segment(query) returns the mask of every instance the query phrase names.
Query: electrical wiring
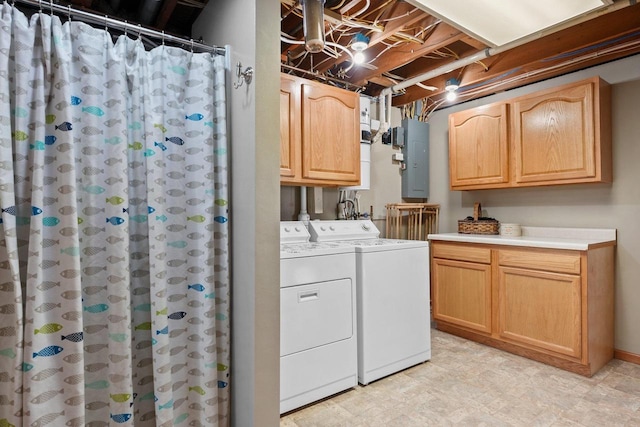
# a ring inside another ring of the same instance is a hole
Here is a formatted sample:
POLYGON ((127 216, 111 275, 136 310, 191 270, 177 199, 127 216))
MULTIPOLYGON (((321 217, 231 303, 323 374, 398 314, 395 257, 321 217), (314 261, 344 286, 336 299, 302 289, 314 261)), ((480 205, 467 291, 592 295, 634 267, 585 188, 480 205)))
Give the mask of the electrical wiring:
POLYGON ((431 86, 425 85, 421 83, 416 83, 416 86, 418 86, 423 89, 433 91, 437 90, 438 88, 434 86, 431 86))
POLYGON ((460 97, 463 99, 485 92, 488 90, 494 90, 502 86, 520 81, 520 80, 540 75, 572 66, 579 63, 588 61, 596 57, 602 56, 607 54, 623 52, 628 49, 633 49, 640 45, 640 41, 633 41, 631 42, 614 46, 611 48, 601 50, 577 57, 561 63, 512 77, 507 79, 502 79, 491 84, 479 86, 477 89, 471 90, 466 90, 460 93, 460 97))
MULTIPOLYGON (((386 0, 388 1, 384 3, 377 7, 371 11, 366 15, 364 16, 368 16, 374 13, 379 10, 384 9, 396 0, 386 0)), ((378 18, 387 10, 382 10, 375 20, 374 21, 374 22, 378 20, 378 18)))
POLYGON ((325 44, 342 50, 347 53, 351 60, 351 65, 344 70, 344 72, 347 72, 351 70, 355 64, 354 56, 348 48, 339 44, 330 42, 325 42, 325 44))
MULTIPOLYGON (((502 86, 516 83, 521 80, 541 75, 566 68, 593 59, 594 57, 623 52, 627 50, 632 50, 636 48, 640 45, 640 41, 634 41, 614 46, 608 49, 599 50, 585 55, 580 56, 564 62, 508 78, 500 79, 489 84, 479 84, 475 89, 464 89, 457 95, 460 100, 472 98, 480 94, 497 90, 502 86)), ((446 98, 441 98, 435 101, 431 100, 432 104, 427 107, 425 116, 427 120, 440 106, 446 102, 446 98)), ((430 100, 430 97, 423 99, 430 100)))
POLYGON ((299 67, 306 58, 309 53, 308 51, 304 50, 303 53, 302 58, 300 58, 300 62, 299 60, 297 64, 294 65, 297 67, 299 67))
POLYGON ((449 52, 450 53, 446 54, 444 52, 442 53, 448 56, 448 57, 452 57, 456 59, 458 59, 460 58, 459 55, 452 50, 446 46, 440 48, 449 52))
POLYGON ((330 10, 338 10, 343 7, 347 0, 342 0, 340 4, 337 5, 330 8, 330 10))
POLYGON ((285 33, 281 32, 280 39, 282 42, 290 44, 301 45, 305 44, 305 42, 303 41, 295 40, 287 38, 289 36, 285 33))
POLYGON ((366 0, 365 6, 360 10, 354 14, 353 15, 349 15, 350 18, 355 18, 359 16, 363 13, 369 8, 370 4, 370 0, 366 0))
POLYGON ((404 39, 407 41, 416 43, 420 44, 424 44, 424 40, 401 31, 399 31, 394 34, 395 37, 399 38, 404 39))
POLYGON ((404 14, 393 17, 380 20, 379 18, 382 14, 382 13, 378 15, 378 17, 373 21, 377 23, 381 22, 383 23, 387 23, 400 19, 402 19, 420 10, 416 8, 405 13, 404 14))

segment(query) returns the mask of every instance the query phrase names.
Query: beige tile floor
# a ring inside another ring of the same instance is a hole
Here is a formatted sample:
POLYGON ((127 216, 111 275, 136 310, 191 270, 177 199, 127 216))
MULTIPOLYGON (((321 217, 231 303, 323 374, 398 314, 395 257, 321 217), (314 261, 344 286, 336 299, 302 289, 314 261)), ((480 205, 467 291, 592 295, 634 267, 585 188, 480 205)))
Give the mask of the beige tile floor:
POLYGON ((614 359, 591 378, 587 378, 441 332, 432 329, 432 360, 364 386, 360 386, 281 417, 280 427, 367 427, 460 426, 640 426, 640 366, 614 359))

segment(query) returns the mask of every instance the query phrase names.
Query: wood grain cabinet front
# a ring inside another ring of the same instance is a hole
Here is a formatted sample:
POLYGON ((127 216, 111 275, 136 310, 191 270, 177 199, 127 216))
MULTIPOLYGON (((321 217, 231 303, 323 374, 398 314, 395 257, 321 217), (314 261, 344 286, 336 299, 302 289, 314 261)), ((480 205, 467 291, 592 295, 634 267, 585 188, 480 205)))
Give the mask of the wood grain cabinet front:
POLYGON ((280 168, 281 184, 287 185, 341 186, 358 185, 360 181, 359 94, 352 92, 281 73, 280 104, 280 133, 281 137, 280 152, 281 164, 280 168))
POLYGON ((581 355, 581 283, 580 276, 499 266, 498 313, 497 332, 502 339, 527 345, 552 354, 564 355, 579 359, 581 355))
POLYGON ((435 258, 433 262, 433 279, 439 285, 434 287, 433 294, 433 315, 434 319, 465 327, 478 332, 490 334, 492 329, 491 320, 491 265, 476 263, 435 258))
POLYGON ((590 377, 613 357, 613 246, 603 246, 583 251, 525 248, 464 243, 453 243, 432 241, 432 262, 433 316, 438 329, 467 338, 590 377))
POLYGON ((490 334, 492 330, 491 315, 492 294, 491 289, 491 252, 487 249, 470 245, 464 245, 444 243, 434 243, 431 250, 433 258, 432 269, 432 281, 438 285, 433 287, 433 315, 434 319, 461 326, 482 333, 490 334))
POLYGON ((450 189, 455 190, 466 190, 604 182, 612 182, 611 135, 611 105, 609 84, 598 77, 588 79, 537 92, 501 102, 454 113, 449 116, 449 145, 450 189))
POLYGON ((496 103, 449 115, 449 149, 450 183, 452 189, 481 188, 496 188, 510 186, 509 167, 508 112, 506 103, 496 103))
POLYGON ((301 125, 300 84, 297 78, 282 73, 280 88, 280 175, 282 179, 294 179, 301 174, 301 163, 298 159, 301 148, 301 125))
POLYGON ((598 77, 544 91, 512 100, 513 140, 515 175, 514 185, 549 185, 592 182, 612 182, 611 162, 610 95, 609 85, 598 77))

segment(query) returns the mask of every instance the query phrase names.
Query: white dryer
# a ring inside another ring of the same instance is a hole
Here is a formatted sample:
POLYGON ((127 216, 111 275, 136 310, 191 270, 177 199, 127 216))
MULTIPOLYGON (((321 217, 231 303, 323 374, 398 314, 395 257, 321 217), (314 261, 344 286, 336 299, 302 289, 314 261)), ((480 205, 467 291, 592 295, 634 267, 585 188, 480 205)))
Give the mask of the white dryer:
POLYGON ((302 221, 281 222, 280 269, 281 316, 280 323, 280 410, 281 414, 347 389, 357 385, 356 279, 356 267, 354 247, 337 242, 326 242, 320 243, 308 242, 309 234, 302 221))
POLYGON ((428 242, 379 238, 379 231, 370 220, 352 221, 310 221, 309 228, 312 242, 340 242, 351 244, 356 251, 358 350, 358 381, 365 385, 375 380, 431 359, 429 251, 428 242))

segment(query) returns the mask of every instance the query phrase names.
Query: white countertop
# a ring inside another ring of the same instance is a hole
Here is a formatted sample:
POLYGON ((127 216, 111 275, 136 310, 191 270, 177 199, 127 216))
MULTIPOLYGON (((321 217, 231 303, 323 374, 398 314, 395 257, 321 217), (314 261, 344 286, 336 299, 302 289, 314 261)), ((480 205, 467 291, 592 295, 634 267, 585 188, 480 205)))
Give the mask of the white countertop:
POLYGON ((444 241, 501 245, 557 249, 576 250, 584 251, 599 246, 616 245, 616 229, 567 228, 522 226, 522 235, 517 237, 511 236, 450 233, 428 234, 428 239, 432 241, 444 241))

